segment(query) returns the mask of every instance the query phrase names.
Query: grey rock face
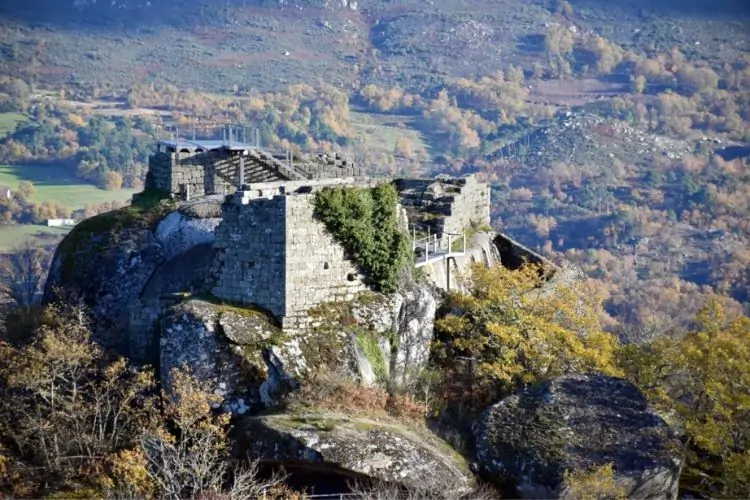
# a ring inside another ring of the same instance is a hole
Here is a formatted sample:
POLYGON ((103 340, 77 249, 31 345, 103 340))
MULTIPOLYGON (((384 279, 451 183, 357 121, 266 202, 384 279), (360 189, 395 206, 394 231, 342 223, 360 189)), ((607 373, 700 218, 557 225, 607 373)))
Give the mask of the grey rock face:
POLYGON ((263 359, 266 364, 267 370, 267 374, 259 388, 259 394, 261 403, 268 408, 277 406, 280 402, 280 398, 291 390, 296 389, 299 385, 295 376, 300 375, 300 366, 291 362, 293 357, 302 363, 304 363, 301 353, 297 352, 299 348, 294 341, 284 343, 281 349, 275 346, 263 350, 263 359))
POLYGON ((435 297, 425 285, 416 285, 399 291, 401 298, 397 303, 397 336, 396 345, 392 346, 390 363, 391 375, 391 380, 400 386, 406 387, 414 383, 421 370, 427 365, 431 344, 433 337, 434 322, 437 305, 435 297))
POLYGON ((474 465, 480 474, 494 481, 515 484, 517 495, 527 498, 563 498, 568 495, 561 487, 564 470, 583 471, 610 463, 613 467, 616 483, 624 488, 629 498, 676 498, 678 485, 679 455, 679 441, 669 427, 652 409, 636 387, 625 380, 601 375, 570 375, 552 379, 520 393, 509 397, 490 407, 474 426, 477 460, 474 465))
MULTIPOLYGON (((123 228, 115 233, 89 231, 75 227, 60 244, 54 258, 45 288, 44 304, 59 300, 82 300, 90 309, 99 331, 127 330, 129 322, 128 305, 136 300, 151 275, 165 259, 164 250, 148 228, 141 227, 123 228)), ((101 334, 98 339, 106 347, 127 353, 127 340, 117 336, 111 337, 101 334)), ((102 218, 88 224, 95 225, 102 218)), ((105 214, 98 218, 110 216, 105 214)))
POLYGON ((164 248, 167 258, 172 258, 199 244, 213 243, 215 229, 221 221, 221 218, 190 218, 179 211, 174 211, 162 220, 156 229, 155 235, 164 248))
MULTIPOLYGON (((356 305, 353 314, 359 324, 380 335, 379 342, 382 353, 386 361, 386 368, 390 382, 400 387, 406 387, 415 381, 418 374, 427 364, 430 346, 432 340, 437 301, 433 292, 426 284, 406 283, 401 285, 399 291, 390 297, 380 296, 379 300, 369 301, 356 305)), ((353 346, 352 353, 355 369, 361 381, 367 385, 374 383, 372 362, 366 358, 360 350, 353 346)))
POLYGON ((331 413, 308 413, 302 414, 283 414, 249 417, 242 423, 240 439, 241 454, 249 453, 251 457, 264 460, 297 461, 334 466, 384 481, 420 488, 429 487, 452 491, 458 495, 470 489, 472 481, 464 463, 452 453, 440 451, 438 440, 425 429, 418 434, 398 424, 331 413))
POLYGON ((272 338, 280 335, 280 331, 258 312, 238 312, 233 309, 199 300, 190 300, 173 307, 162 321, 160 344, 160 375, 163 382, 168 388, 171 370, 186 365, 200 379, 208 382, 215 393, 224 397, 224 409, 240 415, 260 402, 259 389, 269 370, 266 363, 264 351, 272 338))
POLYGON ((68 234, 57 249, 45 288, 44 304, 58 300, 73 301, 82 300, 89 307, 95 319, 97 339, 106 347, 114 350, 138 363, 153 362, 152 357, 157 355, 149 347, 154 329, 155 320, 164 310, 161 298, 163 294, 200 290, 205 280, 205 273, 212 256, 213 231, 219 221, 221 198, 212 197, 191 202, 169 212, 163 210, 151 226, 148 217, 133 215, 127 208, 103 214, 83 221, 68 234))

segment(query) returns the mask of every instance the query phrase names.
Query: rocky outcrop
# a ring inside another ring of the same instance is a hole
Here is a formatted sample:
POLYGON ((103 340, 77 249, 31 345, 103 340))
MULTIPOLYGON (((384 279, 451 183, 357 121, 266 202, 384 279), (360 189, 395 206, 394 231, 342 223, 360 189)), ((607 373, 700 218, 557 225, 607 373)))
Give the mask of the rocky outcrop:
MULTIPOLYGON (((152 274, 165 260, 164 249, 148 226, 133 225, 115 230, 124 212, 116 211, 87 219, 74 228, 63 240, 58 247, 47 280, 43 302, 48 303, 56 300, 73 301, 81 300, 89 307, 95 321, 97 332, 126 331, 129 323, 129 312, 128 305, 138 300, 140 293, 152 274)), ((122 336, 100 333, 98 340, 106 347, 126 354, 128 348, 127 339, 122 336)))
POLYGON ((97 337, 102 344, 138 362, 151 362, 153 357, 145 352, 150 344, 154 320, 163 310, 159 297, 165 293, 186 292, 199 288, 204 279, 206 264, 212 255, 213 229, 219 222, 221 199, 213 197, 177 206, 168 201, 139 203, 87 219, 78 224, 63 240, 56 251, 46 285, 44 297, 45 303, 61 300, 73 301, 82 300, 90 309, 95 321, 97 337))
POLYGON ((173 307, 161 321, 160 350, 160 375, 163 384, 168 388, 172 369, 187 366, 195 376, 208 383, 214 393, 224 398, 223 408, 236 414, 242 414, 261 403, 260 388, 268 375, 267 354, 263 352, 275 342, 280 342, 281 332, 262 312, 216 304, 201 300, 189 300, 173 307))
POLYGON ((399 423, 324 412, 313 412, 302 414, 283 414, 249 417, 240 425, 239 454, 266 461, 277 461, 327 465, 338 469, 361 474, 383 481, 421 489, 438 489, 443 493, 453 492, 457 496, 471 489, 472 480, 465 464, 459 456, 426 429, 410 429, 399 423))
POLYGON ((397 293, 389 297, 369 294, 379 298, 375 300, 360 300, 354 302, 353 314, 357 322, 375 334, 379 354, 372 349, 367 352, 353 338, 352 359, 355 364, 355 372, 366 385, 371 385, 377 381, 375 364, 383 363, 386 377, 392 385, 405 388, 414 382, 418 374, 427 364, 433 333, 434 322, 437 306, 436 293, 430 285, 403 280, 397 293), (382 354, 382 359, 372 359, 374 355, 379 358, 382 354))
POLYGON ((616 483, 625 489, 628 498, 675 498, 678 492, 679 441, 669 427, 652 409, 636 387, 625 380, 601 375, 570 375, 553 379, 505 399, 489 408, 474 428, 477 459, 474 465, 478 473, 495 482, 514 485, 519 496, 530 498, 564 498, 566 494, 561 485, 565 470, 584 471, 610 463, 613 467, 616 483))
POLYGON ((268 321, 261 325, 248 322, 253 308, 233 308, 218 303, 208 293, 207 278, 214 255, 215 230, 221 220, 223 196, 210 196, 187 202, 140 198, 132 206, 88 219, 76 226, 58 248, 44 301, 56 300, 56 291, 63 290, 66 298, 83 299, 92 311, 103 344, 136 363, 159 364, 163 381, 167 384, 170 369, 186 364, 223 396, 231 410, 277 406, 282 396, 313 370, 325 365, 334 370, 343 369, 366 386, 383 382, 408 387, 427 363, 436 308, 436 296, 432 287, 404 279, 397 294, 390 296, 367 292, 350 302, 324 303, 321 308, 346 308, 345 316, 338 316, 324 328, 306 328, 270 335, 268 321), (207 300, 185 300, 201 296, 207 300))

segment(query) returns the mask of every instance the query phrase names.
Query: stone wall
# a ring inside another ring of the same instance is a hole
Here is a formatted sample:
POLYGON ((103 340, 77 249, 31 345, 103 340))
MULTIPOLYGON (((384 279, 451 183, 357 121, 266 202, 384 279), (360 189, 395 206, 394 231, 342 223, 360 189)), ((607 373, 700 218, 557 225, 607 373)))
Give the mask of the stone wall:
POLYGON ((138 300, 131 303, 128 307, 129 318, 128 339, 128 349, 129 359, 135 363, 148 364, 152 364, 156 361, 151 354, 156 346, 156 323, 158 319, 168 308, 173 302, 165 302, 158 299, 153 299, 149 300, 138 300))
MULTIPOLYGON (((129 358, 136 363, 152 364, 157 361, 156 345, 158 341, 154 335, 157 328, 157 319, 173 305, 183 299, 185 293, 200 294, 206 291, 204 281, 212 263, 214 254, 212 242, 200 242, 181 252, 160 265, 151 275, 137 299, 129 303, 128 346, 129 358)), ((177 245, 171 242, 164 245, 177 245)), ((170 250, 165 248, 168 256, 170 250)), ((159 227, 165 224, 163 220, 159 227)))
POLYGON ((285 259, 286 231, 286 198, 282 196, 251 199, 238 192, 223 204, 223 220, 216 229, 214 246, 215 252, 212 270, 212 294, 221 299, 244 304, 252 304, 265 309, 278 318, 282 318, 286 313, 285 294, 286 290, 285 259))
POLYGON ((367 290, 355 265, 345 257, 344 249, 325 228, 324 224, 313 217, 313 202, 314 194, 299 194, 286 197, 286 315, 282 326, 289 328, 298 327, 307 317, 306 311, 323 302, 352 300, 356 293, 367 290))
POLYGON ((477 181, 475 176, 471 175, 457 180, 455 185, 459 187, 460 191, 454 194, 449 213, 444 219, 443 226, 444 233, 462 233, 467 230, 473 225, 490 227, 490 188, 488 184, 477 181))
MULTIPOLYGON (((191 198, 201 196, 215 194, 230 194, 236 191, 240 183, 239 174, 240 152, 218 149, 209 151, 155 152, 149 159, 149 173, 146 187, 181 195, 189 192, 191 198)), ((261 183, 283 181, 295 172, 285 170, 285 160, 273 157, 270 153, 251 149, 245 159, 244 183, 261 183)), ((306 177, 325 179, 342 178, 351 178, 359 175, 359 169, 346 160, 324 155, 311 161, 296 159, 294 169, 306 177)))
POLYGON ((373 186, 381 180, 348 178, 331 180, 297 181, 250 184, 246 190, 230 196, 223 206, 224 219, 216 230, 215 259, 212 271, 212 294, 220 299, 262 307, 277 317, 285 328, 298 328, 307 318, 307 310, 321 303, 334 300, 349 300, 357 293, 367 289, 355 265, 346 258, 344 250, 326 229, 323 223, 313 217, 313 204, 314 192, 322 187, 334 185, 373 186))
POLYGON ((176 194, 182 194, 187 189, 192 197, 215 193, 213 189, 215 184, 213 180, 208 178, 211 161, 216 159, 213 153, 157 152, 149 157, 149 173, 146 184, 146 188, 152 187, 165 192, 176 194))
POLYGON ((417 179, 398 179, 394 181, 399 193, 400 202, 407 211, 410 223, 414 223, 419 231, 425 231, 429 228, 431 233, 440 235, 444 241, 440 243, 447 244, 447 233, 461 234, 473 226, 490 226, 490 188, 487 183, 479 182, 473 174, 467 177, 455 178, 417 179))
POLYGON ((161 152, 156 152, 149 157, 149 169, 146 180, 146 189, 156 189, 167 192, 172 192, 172 179, 171 175, 172 169, 172 154, 161 152))
MULTIPOLYGON (((188 190, 191 198, 214 194, 230 194, 236 191, 239 184, 239 157, 237 153, 231 154, 222 150, 190 153, 186 152, 156 152, 149 159, 149 178, 147 178, 147 188, 152 187, 170 193, 183 195, 188 190)), ((245 162, 245 183, 279 181, 281 175, 253 162, 252 158, 246 157, 245 162)))

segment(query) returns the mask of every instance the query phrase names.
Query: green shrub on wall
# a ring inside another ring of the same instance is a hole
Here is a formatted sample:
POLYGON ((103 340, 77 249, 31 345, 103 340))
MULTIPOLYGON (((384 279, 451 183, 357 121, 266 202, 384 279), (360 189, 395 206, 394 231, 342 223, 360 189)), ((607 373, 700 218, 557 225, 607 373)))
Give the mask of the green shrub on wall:
POLYGON ((368 280, 384 293, 392 293, 397 290, 397 275, 408 263, 412 257, 408 234, 399 227, 397 217, 397 191, 392 184, 382 184, 373 188, 329 187, 317 192, 314 201, 316 215, 346 250, 349 256, 367 276, 368 280))

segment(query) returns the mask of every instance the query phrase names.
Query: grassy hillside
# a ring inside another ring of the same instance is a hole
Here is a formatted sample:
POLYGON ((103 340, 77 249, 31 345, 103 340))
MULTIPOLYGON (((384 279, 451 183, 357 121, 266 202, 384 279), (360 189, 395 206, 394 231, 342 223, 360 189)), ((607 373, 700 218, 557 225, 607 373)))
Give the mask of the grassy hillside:
MULTIPOLYGON (((545 26, 556 22, 551 1, 438 0, 430 3, 408 0, 395 3, 378 0, 360 2, 356 11, 342 6, 340 2, 312 1, 285 2, 235 1, 152 2, 151 7, 120 9, 99 2, 76 10, 69 2, 37 1, 4 5, 0 11, 5 51, 14 56, 3 61, 3 70, 13 74, 34 72, 39 81, 72 83, 95 80, 102 86, 122 89, 145 80, 176 84, 185 87, 225 92, 236 86, 268 90, 289 83, 324 81, 345 86, 361 81, 395 84, 408 88, 425 88, 444 76, 470 76, 507 68, 511 64, 529 67, 543 55, 545 26), (36 52, 36 65, 28 65, 36 52)), ((718 64, 747 50, 747 21, 750 11, 746 3, 732 0, 690 2, 687 10, 673 8, 671 2, 603 2, 599 0, 571 1, 577 26, 583 30, 593 30, 625 46, 644 51, 665 51, 676 45, 718 64)))
POLYGON ((0 138, 4 137, 15 129, 18 123, 26 122, 27 118, 25 116, 19 113, 12 113, 0 113, 0 138))
POLYGON ((22 244, 24 242, 30 240, 36 245, 40 246, 56 244, 71 229, 68 227, 63 227, 59 228, 28 224, 5 226, 0 226, 0 253, 10 251, 22 244))

